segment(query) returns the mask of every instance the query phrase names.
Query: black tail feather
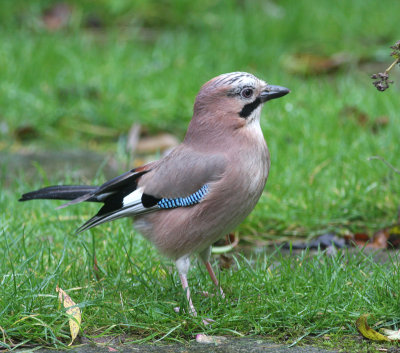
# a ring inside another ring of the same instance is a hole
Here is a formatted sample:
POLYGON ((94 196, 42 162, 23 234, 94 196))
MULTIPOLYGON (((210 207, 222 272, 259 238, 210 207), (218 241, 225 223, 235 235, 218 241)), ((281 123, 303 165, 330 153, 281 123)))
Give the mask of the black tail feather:
MULTIPOLYGON (((83 186, 71 185, 61 185, 59 186, 52 186, 44 188, 34 191, 23 194, 19 201, 27 201, 37 199, 45 199, 68 200, 73 200, 84 195, 95 192, 98 188, 98 186, 89 186, 81 185, 83 186)), ((101 202, 96 196, 89 198, 85 201, 97 202, 101 202)))
POLYGON ((85 201, 106 203, 95 216, 89 220, 77 230, 78 233, 98 225, 118 218, 139 214, 146 213, 154 210, 154 207, 144 207, 139 197, 136 203, 124 208, 124 198, 128 195, 136 190, 140 177, 151 170, 151 166, 156 164, 153 162, 141 167, 137 168, 123 174, 107 182, 100 186, 70 185, 51 186, 27 193, 22 195, 19 201, 27 201, 37 199, 47 199, 64 200, 68 201, 56 209, 62 208, 85 201))

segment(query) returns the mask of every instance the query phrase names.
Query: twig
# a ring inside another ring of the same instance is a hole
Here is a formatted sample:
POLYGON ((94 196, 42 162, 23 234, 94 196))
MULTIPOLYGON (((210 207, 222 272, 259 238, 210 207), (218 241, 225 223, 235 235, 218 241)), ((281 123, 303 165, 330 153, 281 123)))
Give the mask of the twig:
POLYGON ((373 157, 369 157, 368 160, 380 160, 390 168, 397 174, 400 174, 400 170, 396 168, 384 159, 383 157, 379 156, 371 156, 373 157))
POLYGON ((393 51, 390 55, 395 58, 394 62, 382 73, 375 74, 371 75, 372 80, 373 79, 379 79, 375 81, 374 80, 373 84, 378 90, 379 91, 384 91, 389 88, 389 84, 393 84, 393 81, 389 80, 389 73, 396 64, 400 64, 400 41, 397 41, 394 45, 389 48, 393 49, 393 51))

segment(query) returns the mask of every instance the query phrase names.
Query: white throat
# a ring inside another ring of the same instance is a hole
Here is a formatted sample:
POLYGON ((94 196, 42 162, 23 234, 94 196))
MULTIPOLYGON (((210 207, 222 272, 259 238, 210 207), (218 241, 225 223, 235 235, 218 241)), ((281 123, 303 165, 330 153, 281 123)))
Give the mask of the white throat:
POLYGON ((260 120, 262 105, 260 105, 255 109, 254 109, 250 115, 246 118, 247 122, 248 125, 253 124, 255 123, 259 125, 260 121, 260 120))
POLYGON ((263 144, 265 143, 263 134, 260 123, 261 110, 262 106, 259 106, 247 117, 246 122, 246 130, 250 132, 252 136, 263 144))

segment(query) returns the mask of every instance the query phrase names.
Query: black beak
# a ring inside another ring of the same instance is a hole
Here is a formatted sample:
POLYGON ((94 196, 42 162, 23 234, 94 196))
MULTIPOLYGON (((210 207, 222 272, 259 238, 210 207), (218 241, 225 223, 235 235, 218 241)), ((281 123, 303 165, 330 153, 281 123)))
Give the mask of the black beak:
POLYGON ((269 100, 270 100, 284 96, 290 92, 291 91, 287 88, 281 86, 269 85, 268 85, 264 91, 262 91, 259 97, 261 101, 263 103, 269 100))

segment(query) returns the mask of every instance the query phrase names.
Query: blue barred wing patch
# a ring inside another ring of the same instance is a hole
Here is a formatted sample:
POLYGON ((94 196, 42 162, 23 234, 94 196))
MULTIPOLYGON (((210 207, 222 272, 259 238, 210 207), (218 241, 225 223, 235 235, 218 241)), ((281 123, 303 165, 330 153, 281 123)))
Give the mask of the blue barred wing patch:
POLYGON ((191 206, 198 203, 207 195, 209 191, 209 187, 208 184, 206 184, 196 192, 186 197, 176 198, 170 199, 172 198, 162 198, 157 204, 159 208, 164 209, 168 209, 180 207, 184 207, 191 206))

